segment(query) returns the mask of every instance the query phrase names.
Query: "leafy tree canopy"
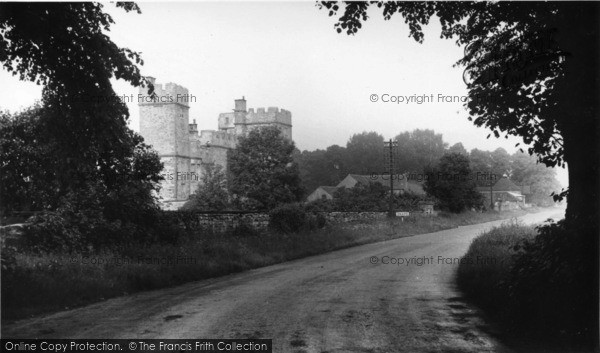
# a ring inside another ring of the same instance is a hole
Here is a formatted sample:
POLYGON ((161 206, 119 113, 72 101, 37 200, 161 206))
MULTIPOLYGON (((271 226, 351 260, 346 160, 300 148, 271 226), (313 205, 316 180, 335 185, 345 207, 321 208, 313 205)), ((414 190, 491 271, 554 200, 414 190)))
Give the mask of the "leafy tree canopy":
POLYGON ((462 154, 458 153, 446 153, 439 161, 438 165, 425 168, 426 172, 429 176, 425 182, 424 189, 428 194, 438 199, 441 207, 453 212, 457 213, 469 208, 482 206, 482 196, 476 189, 476 185, 470 176, 472 175, 472 171, 470 167, 468 158, 462 154))
POLYGON ((190 196, 190 200, 185 203, 182 209, 187 210, 220 211, 229 207, 229 196, 227 190, 227 183, 226 176, 221 165, 208 164, 205 168, 204 172, 201 178, 202 182, 194 194, 190 196))
MULTIPOLYGON (((143 64, 139 54, 126 48, 121 48, 111 41, 107 33, 114 22, 110 15, 104 13, 104 4, 82 2, 78 3, 0 3, 0 60, 4 69, 24 80, 31 81, 43 86, 43 123, 47 131, 47 135, 52 136, 54 153, 63 157, 54 170, 64 193, 68 188, 75 189, 93 181, 100 174, 110 189, 120 177, 116 165, 133 156, 140 137, 131 134, 126 124, 129 114, 126 105, 118 99, 110 82, 110 78, 123 79, 136 86, 146 83, 137 66, 143 64)), ((116 3, 126 11, 140 11, 135 3, 116 3)))
POLYGON ((236 150, 228 150, 229 184, 229 189, 234 199, 242 209, 254 209, 269 210, 280 204, 299 201, 303 194, 300 182, 298 167, 292 157, 295 147, 293 142, 284 138, 277 127, 265 127, 252 130, 245 136, 240 137, 236 150))
POLYGON ((380 171, 384 162, 384 140, 383 136, 375 132, 366 132, 366 131, 359 134, 354 134, 349 140, 346 145, 347 159, 347 165, 350 173, 365 174, 380 171))
POLYGON ((436 134, 434 130, 426 129, 416 129, 411 132, 406 131, 397 135, 394 140, 398 142, 398 159, 397 157, 398 172, 404 173, 405 172, 422 173, 427 166, 434 165, 440 157, 444 155, 448 144, 444 142, 442 134, 436 134))

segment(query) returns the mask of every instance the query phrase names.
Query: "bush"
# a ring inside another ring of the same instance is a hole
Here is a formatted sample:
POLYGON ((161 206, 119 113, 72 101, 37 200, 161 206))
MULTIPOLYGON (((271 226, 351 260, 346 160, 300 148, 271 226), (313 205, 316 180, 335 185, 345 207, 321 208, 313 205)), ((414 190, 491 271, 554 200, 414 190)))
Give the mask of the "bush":
POLYGON ((327 224, 326 219, 319 207, 315 207, 315 204, 308 206, 295 203, 290 204, 284 204, 277 207, 270 212, 270 219, 269 224, 272 229, 277 232, 288 233, 295 233, 301 230, 313 230, 322 228, 327 224))
POLYGON ((293 203, 289 204, 284 204, 276 207, 269 213, 270 219, 269 224, 272 229, 285 233, 292 233, 300 231, 307 223, 307 214, 302 206, 297 203, 293 203))
POLYGON ((511 271, 509 294, 510 304, 518 314, 519 323, 534 329, 533 333, 570 341, 592 342, 596 334, 597 311, 593 310, 598 305, 597 290, 597 278, 594 270, 597 266, 597 260, 594 256, 594 246, 588 243, 588 239, 593 239, 583 227, 568 230, 563 221, 551 223, 538 227, 539 235, 516 246, 518 253, 511 271))

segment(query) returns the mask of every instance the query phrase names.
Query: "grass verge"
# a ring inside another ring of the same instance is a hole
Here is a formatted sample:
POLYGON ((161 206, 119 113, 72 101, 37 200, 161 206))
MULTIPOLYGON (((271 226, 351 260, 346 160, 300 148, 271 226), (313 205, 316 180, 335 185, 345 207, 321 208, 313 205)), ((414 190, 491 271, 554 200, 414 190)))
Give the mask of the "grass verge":
POLYGON ((566 229, 563 222, 545 224, 539 227, 524 225, 513 220, 494 228, 474 239, 458 268, 456 283, 469 300, 479 306, 502 330, 502 339, 518 351, 543 352, 591 352, 597 343, 597 313, 593 309, 598 302, 594 285, 594 268, 598 265, 592 248, 586 245, 585 233, 566 229))

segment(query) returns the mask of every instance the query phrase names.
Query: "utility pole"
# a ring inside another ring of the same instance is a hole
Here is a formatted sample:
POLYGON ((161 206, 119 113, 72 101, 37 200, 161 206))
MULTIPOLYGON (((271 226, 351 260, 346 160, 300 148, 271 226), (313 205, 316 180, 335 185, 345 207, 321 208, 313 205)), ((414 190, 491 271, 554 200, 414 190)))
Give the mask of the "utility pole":
POLYGON ((387 142, 384 142, 384 146, 389 149, 389 163, 390 185, 390 191, 389 204, 388 217, 395 217, 393 202, 394 191, 393 187, 394 169, 394 151, 393 153, 394 147, 398 147, 398 142, 391 139, 387 142))
POLYGON ((491 179, 491 168, 490 170, 490 176, 489 174, 490 182, 490 210, 494 210, 493 192, 493 181, 491 179))
POLYGON ((488 178, 490 182, 490 210, 494 210, 493 190, 493 186, 494 184, 493 179, 495 179, 496 178, 492 178, 492 170, 494 162, 493 156, 490 153, 490 157, 489 172, 488 178))

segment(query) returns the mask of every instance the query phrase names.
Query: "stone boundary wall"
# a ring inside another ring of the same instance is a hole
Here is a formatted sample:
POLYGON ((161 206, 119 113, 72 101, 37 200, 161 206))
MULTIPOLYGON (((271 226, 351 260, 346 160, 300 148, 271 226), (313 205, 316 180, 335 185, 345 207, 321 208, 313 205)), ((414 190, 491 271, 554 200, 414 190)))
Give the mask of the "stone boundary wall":
MULTIPOLYGON (((266 230, 269 225, 269 214, 264 212, 245 212, 241 211, 219 212, 179 211, 165 211, 163 213, 167 220, 174 221, 186 230, 206 230, 216 232, 222 232, 235 229, 241 226, 249 226, 257 230, 266 230)), ((387 212, 318 212, 326 218, 327 223, 333 224, 340 223, 358 223, 379 220, 384 220, 387 216, 387 212)), ((423 216, 422 212, 411 212, 411 217, 416 216, 423 216)))
POLYGON ((166 211, 162 214, 166 219, 177 223, 183 228, 187 230, 206 230, 214 232, 222 232, 235 229, 241 226, 249 226, 257 230, 263 230, 268 228, 269 220, 269 214, 260 212, 206 212, 184 211, 166 211))
POLYGON ((386 219, 388 213, 384 212, 319 212, 326 217, 327 222, 334 223, 357 222, 377 220, 381 220, 386 219))

